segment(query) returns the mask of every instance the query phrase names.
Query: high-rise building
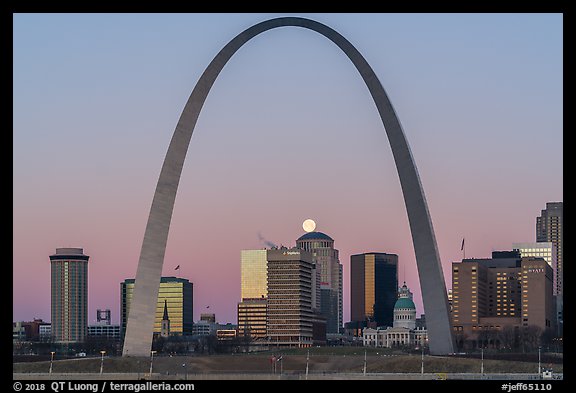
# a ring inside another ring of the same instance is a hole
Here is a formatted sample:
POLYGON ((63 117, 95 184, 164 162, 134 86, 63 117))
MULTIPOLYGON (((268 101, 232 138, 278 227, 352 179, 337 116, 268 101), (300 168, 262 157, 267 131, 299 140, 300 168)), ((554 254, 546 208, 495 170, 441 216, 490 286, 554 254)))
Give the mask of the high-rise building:
POLYGON ((499 331, 506 326, 525 327, 533 325, 543 330, 555 328, 555 315, 552 285, 553 281, 553 270, 542 257, 521 257, 519 251, 494 251, 491 258, 483 259, 466 259, 452 264, 452 294, 453 300, 452 321, 453 329, 460 338, 465 337, 472 342, 479 339, 480 331, 499 331))
POLYGON ((553 287, 554 295, 557 295, 557 288, 556 283, 557 277, 555 273, 557 272, 556 247, 553 242, 534 242, 532 243, 512 243, 513 250, 520 252, 520 257, 538 257, 542 258, 552 267, 553 271, 553 287))
POLYGON ((83 248, 57 248, 55 255, 50 255, 51 269, 51 318, 53 339, 57 342, 83 342, 87 334, 88 316, 88 264, 89 256, 83 254, 83 248))
MULTIPOLYGON (((162 277, 160 284, 155 317, 154 334, 160 334, 162 330, 162 322, 164 315, 165 303, 170 320, 170 334, 175 335, 188 335, 192 334, 193 320, 193 285, 188 279, 173 277, 162 277)), ((126 331, 126 325, 134 288, 135 279, 126 279, 121 285, 121 302, 122 336, 126 331)))
POLYGON ((241 250, 241 299, 259 299, 267 297, 267 249, 262 249, 258 250, 241 250))
POLYGON ((556 258, 556 264, 554 273, 555 277, 556 310, 558 327, 561 335, 563 328, 563 243, 562 239, 563 229, 563 202, 547 202, 546 209, 541 211, 541 216, 536 219, 536 242, 551 242, 555 246, 556 258))
POLYGON ((339 260, 339 251, 334 248, 334 240, 329 236, 321 232, 308 232, 296 240, 296 247, 311 252, 313 256, 316 267, 320 274, 320 313, 326 320, 326 333, 340 333, 343 325, 343 299, 342 266, 339 260))
POLYGON ((271 345, 286 346, 307 347, 313 345, 313 328, 314 314, 312 308, 312 281, 313 257, 310 252, 297 248, 290 249, 283 247, 279 249, 272 249, 267 251, 267 279, 268 283, 267 334, 271 345))
POLYGON ((239 336, 261 341, 265 340, 266 334, 267 300, 268 293, 267 284, 267 249, 262 249, 258 250, 241 250, 241 302, 238 303, 237 310, 238 332, 239 336))
POLYGON ((263 299, 246 299, 241 302, 239 302, 237 311, 238 315, 238 335, 242 337, 249 337, 253 340, 264 340, 266 336, 267 304, 267 300, 263 299))
POLYGON ((385 326, 392 326, 394 306, 397 299, 398 277, 398 258, 397 254, 377 253, 365 253, 351 256, 351 317, 352 323, 358 323, 367 322, 368 327, 385 326))

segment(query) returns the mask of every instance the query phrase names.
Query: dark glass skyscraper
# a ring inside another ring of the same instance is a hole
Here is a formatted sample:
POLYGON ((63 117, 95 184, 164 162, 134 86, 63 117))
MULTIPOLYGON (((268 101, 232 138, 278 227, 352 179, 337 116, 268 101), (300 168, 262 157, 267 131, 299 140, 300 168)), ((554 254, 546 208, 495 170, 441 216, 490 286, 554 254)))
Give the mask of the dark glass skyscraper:
POLYGON ((394 306, 397 299, 398 277, 397 269, 398 265, 398 256, 394 254, 380 253, 365 253, 351 256, 351 321, 373 323, 377 326, 392 326, 394 306))
POLYGON ((88 266, 89 256, 83 254, 83 248, 57 248, 55 255, 50 255, 51 269, 51 308, 52 336, 55 342, 83 342, 87 334, 87 328, 88 266))

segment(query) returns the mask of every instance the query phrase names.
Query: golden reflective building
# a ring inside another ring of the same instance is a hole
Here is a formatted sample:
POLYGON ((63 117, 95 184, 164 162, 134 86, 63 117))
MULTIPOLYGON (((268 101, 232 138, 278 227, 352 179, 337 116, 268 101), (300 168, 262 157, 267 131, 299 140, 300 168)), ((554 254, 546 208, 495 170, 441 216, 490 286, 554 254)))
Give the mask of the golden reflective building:
POLYGON ((259 250, 241 250, 241 302, 238 303, 237 313, 238 319, 238 334, 241 336, 247 336, 254 340, 263 340, 266 336, 267 296, 267 249, 259 250))
MULTIPOLYGON (((160 284, 155 315, 154 334, 160 334, 162 330, 162 322, 164 315, 165 303, 170 323, 170 334, 181 335, 187 335, 192 334, 193 318, 193 284, 186 279, 173 277, 162 277, 160 284)), ((122 335, 125 334, 128 315, 130 308, 134 287, 135 279, 126 279, 121 285, 121 306, 122 328, 122 335)))
POLYGON ((241 299, 259 299, 267 297, 267 249, 262 249, 260 250, 241 250, 241 299))

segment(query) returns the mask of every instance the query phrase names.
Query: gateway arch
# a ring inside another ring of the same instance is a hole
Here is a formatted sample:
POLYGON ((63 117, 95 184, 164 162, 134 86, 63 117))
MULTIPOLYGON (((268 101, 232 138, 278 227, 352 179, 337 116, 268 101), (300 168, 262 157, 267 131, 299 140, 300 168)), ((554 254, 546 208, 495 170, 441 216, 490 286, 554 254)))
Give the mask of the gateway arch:
POLYGON ((140 254, 132 300, 128 318, 123 351, 123 356, 149 356, 152 342, 156 308, 165 251, 174 204, 181 173, 191 137, 202 107, 213 84, 225 65, 241 46, 259 34, 275 28, 292 26, 310 29, 328 38, 345 53, 357 69, 368 88, 379 113, 390 143, 398 173, 409 220, 427 323, 430 352, 434 354, 454 353, 454 344, 449 317, 449 308, 444 278, 432 223, 420 179, 408 144, 399 121, 385 91, 373 70, 362 55, 347 39, 331 28, 313 20, 297 17, 282 17, 261 22, 243 31, 223 47, 204 71, 193 90, 180 117, 173 135, 161 170, 150 211, 140 254))

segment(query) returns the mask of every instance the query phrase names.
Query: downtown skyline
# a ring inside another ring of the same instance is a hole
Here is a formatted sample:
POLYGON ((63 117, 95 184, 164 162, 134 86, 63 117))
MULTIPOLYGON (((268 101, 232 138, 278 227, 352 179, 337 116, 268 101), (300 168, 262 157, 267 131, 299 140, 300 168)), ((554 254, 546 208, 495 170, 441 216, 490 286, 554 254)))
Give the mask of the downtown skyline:
MULTIPOLYGON (((37 298, 49 298, 49 256, 56 247, 81 247, 89 257, 89 324, 97 308, 111 308, 114 323, 119 322, 120 282, 135 275, 144 230, 159 170, 175 125, 189 93, 210 60, 228 40, 249 25, 279 14, 229 14, 205 15, 31 14, 14 16, 14 306, 13 320, 50 319, 50 306, 37 298)), ((366 252, 385 252, 399 255, 399 278, 412 288, 419 315, 423 312, 411 238, 400 186, 385 132, 366 88, 353 66, 337 48, 312 32, 288 27, 264 34, 240 50, 223 71, 207 99, 188 152, 173 215, 162 276, 177 275, 194 282, 194 321, 207 306, 222 322, 235 322, 235 307, 240 298, 240 250, 266 247, 261 238, 291 247, 302 233, 301 221, 313 217, 321 231, 334 238, 344 270, 344 322, 349 319, 350 255, 366 252), (297 184, 300 193, 289 192, 297 184)), ((421 15, 300 14, 327 24, 347 37, 369 61, 390 97, 412 149, 430 209, 448 288, 451 262, 462 259, 461 240, 466 237, 466 257, 487 257, 493 249, 511 249, 513 242, 534 242, 536 217, 549 201, 562 201, 562 15, 421 15)))

